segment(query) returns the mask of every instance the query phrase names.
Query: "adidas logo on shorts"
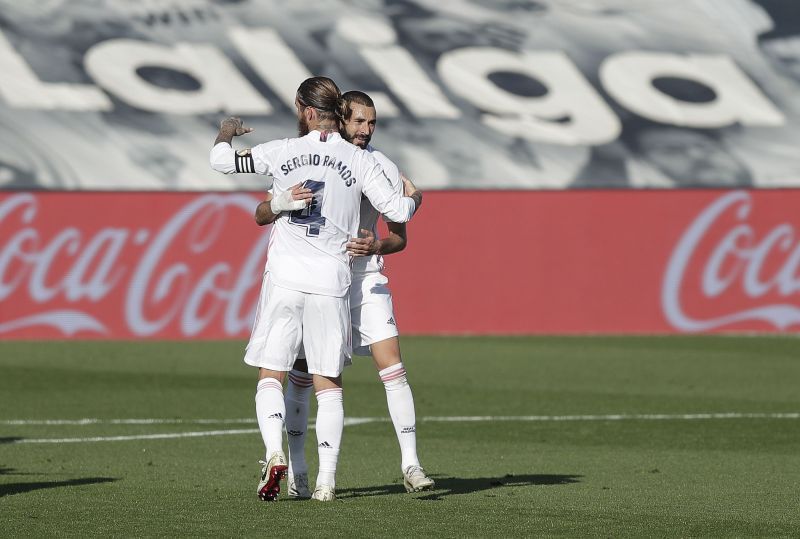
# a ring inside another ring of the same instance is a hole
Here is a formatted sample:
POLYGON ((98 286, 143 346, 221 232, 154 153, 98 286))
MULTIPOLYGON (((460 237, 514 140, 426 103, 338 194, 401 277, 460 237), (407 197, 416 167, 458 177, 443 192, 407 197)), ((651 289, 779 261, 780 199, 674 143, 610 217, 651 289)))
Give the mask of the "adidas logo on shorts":
POLYGON ((390 317, 386 324, 388 324, 396 326, 396 323, 393 317, 390 317))

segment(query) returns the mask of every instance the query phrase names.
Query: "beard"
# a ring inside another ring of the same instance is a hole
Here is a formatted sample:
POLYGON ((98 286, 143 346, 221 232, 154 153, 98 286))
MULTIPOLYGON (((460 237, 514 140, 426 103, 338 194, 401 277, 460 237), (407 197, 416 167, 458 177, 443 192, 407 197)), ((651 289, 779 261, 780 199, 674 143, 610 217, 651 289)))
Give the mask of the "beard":
POLYGON ((371 140, 371 138, 369 135, 365 135, 361 137, 355 136, 352 141, 353 144, 362 148, 366 148, 369 144, 371 140))
POLYGON ((302 116, 298 118, 298 133, 301 137, 306 135, 310 132, 308 124, 305 118, 305 117, 302 116))
POLYGON ((348 135, 343 129, 340 133, 344 139, 352 144, 360 147, 365 150, 371 139, 371 137, 367 135, 362 137, 348 135))

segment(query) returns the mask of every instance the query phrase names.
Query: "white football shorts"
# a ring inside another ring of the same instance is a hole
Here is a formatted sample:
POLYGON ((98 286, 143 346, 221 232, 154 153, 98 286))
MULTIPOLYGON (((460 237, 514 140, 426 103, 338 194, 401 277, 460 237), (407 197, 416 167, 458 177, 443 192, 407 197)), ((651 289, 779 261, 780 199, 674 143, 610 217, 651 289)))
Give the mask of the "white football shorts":
POLYGON ((369 345, 398 335, 398 330, 393 311, 392 295, 388 287, 388 278, 379 272, 353 273, 350 294, 350 311, 352 323, 353 354, 371 356, 369 345))
POLYGON ((284 372, 291 370, 302 344, 305 350, 310 373, 331 377, 340 376, 345 362, 351 356, 351 323, 348 296, 338 297, 306 293, 276 286, 270 280, 268 271, 264 276, 253 328, 244 359, 248 365, 284 372))

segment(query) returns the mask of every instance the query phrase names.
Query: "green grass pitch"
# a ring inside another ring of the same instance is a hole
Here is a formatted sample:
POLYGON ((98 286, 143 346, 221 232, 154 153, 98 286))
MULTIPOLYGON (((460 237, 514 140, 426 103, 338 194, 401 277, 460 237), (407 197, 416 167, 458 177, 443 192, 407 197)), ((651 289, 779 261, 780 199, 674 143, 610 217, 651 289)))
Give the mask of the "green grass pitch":
MULTIPOLYGON (((354 537, 401 536, 472 537, 537 536, 675 537, 698 536, 799 536, 800 523, 800 340, 793 337, 636 337, 402 338, 402 347, 417 406, 419 451, 423 465, 438 483, 435 491, 407 495, 402 486, 396 437, 389 421, 383 389, 370 359, 358 358, 345 374, 345 411, 348 418, 374 418, 345 428, 337 482, 338 501, 328 504, 282 498, 272 505, 258 501, 255 490, 263 448, 254 420, 255 372, 240 361, 244 342, 144 343, 88 342, 0 343, 0 518, 5 536, 215 536, 354 537), (101 420, 86 424, 46 422, 85 418, 101 420), (114 419, 181 420, 134 424, 114 419)), ((315 436, 310 433, 308 450, 312 482, 316 465, 315 436)))

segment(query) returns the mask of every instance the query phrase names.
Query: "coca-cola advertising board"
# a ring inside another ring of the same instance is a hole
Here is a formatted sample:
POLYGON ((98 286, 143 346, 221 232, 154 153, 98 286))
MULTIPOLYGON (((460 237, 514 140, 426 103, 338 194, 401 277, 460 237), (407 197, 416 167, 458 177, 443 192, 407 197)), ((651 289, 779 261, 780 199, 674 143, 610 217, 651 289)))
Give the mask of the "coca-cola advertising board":
MULTIPOLYGON (((751 191, 746 190, 584 191, 431 192, 409 226, 409 247, 385 259, 399 326, 403 334, 539 334, 728 332, 797 332, 800 328, 800 190, 751 191)), ((254 193, 22 193, 0 194, 0 339, 186 339, 247 338, 252 322, 267 254, 269 227, 258 227, 251 216, 262 195, 254 193)))

